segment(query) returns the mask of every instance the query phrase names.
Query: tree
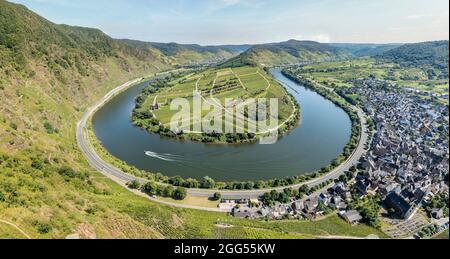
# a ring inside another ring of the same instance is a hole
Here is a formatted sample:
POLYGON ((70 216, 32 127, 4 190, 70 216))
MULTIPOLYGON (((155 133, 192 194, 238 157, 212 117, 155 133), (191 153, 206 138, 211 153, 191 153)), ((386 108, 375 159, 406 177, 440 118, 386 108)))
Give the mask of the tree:
POLYGON ((262 201, 264 205, 269 206, 273 204, 273 201, 271 193, 265 193, 262 197, 262 201))
POLYGON ((132 189, 139 189, 141 187, 141 183, 139 182, 140 181, 134 180, 128 183, 127 184, 128 187, 132 189))
POLYGON ((213 199, 215 201, 219 201, 221 198, 221 193, 216 192, 215 194, 214 192, 213 199))
POLYGON ((199 182, 195 179, 190 178, 188 179, 184 182, 183 187, 188 188, 198 188, 200 186, 199 182))
POLYGON ((169 183, 172 185, 177 186, 184 186, 182 185, 186 182, 185 181, 182 177, 178 176, 174 176, 169 179, 169 183))
POLYGON ((173 198, 177 200, 184 200, 187 196, 187 190, 183 187, 179 187, 174 191, 173 195, 173 198))
POLYGON ((292 188, 286 188, 282 191, 289 197, 292 197, 292 192, 293 192, 292 188))
POLYGON ((163 196, 166 197, 173 197, 175 189, 173 188, 175 187, 168 185, 170 186, 166 186, 163 191, 163 196))
POLYGON ((145 184, 143 188, 144 192, 148 194, 149 195, 157 195, 158 187, 156 183, 152 182, 149 182, 145 184))
POLYGON ((290 201, 290 197, 287 193, 283 192, 281 193, 279 193, 278 197, 278 201, 281 203, 288 203, 290 201))
POLYGON ((210 189, 214 188, 216 184, 215 185, 215 181, 211 178, 207 176, 205 178, 204 176, 202 183, 201 182, 201 187, 205 189, 210 189))
POLYGON ((299 189, 299 193, 302 194, 306 194, 310 192, 310 188, 306 185, 302 185, 299 189))

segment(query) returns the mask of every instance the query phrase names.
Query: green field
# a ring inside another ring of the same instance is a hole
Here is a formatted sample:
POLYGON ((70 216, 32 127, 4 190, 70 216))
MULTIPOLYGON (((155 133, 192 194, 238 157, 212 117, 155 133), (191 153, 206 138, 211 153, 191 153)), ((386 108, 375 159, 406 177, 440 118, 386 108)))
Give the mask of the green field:
POLYGON ((430 79, 427 74, 426 68, 415 67, 405 67, 397 64, 386 62, 382 62, 374 59, 366 58, 360 59, 313 64, 303 67, 304 76, 311 78, 321 83, 334 87, 348 87, 352 86, 352 81, 362 78, 366 78, 372 75, 379 79, 390 81, 399 85, 399 86, 413 88, 437 94, 449 94, 449 83, 448 78, 442 79, 436 78, 430 79))
MULTIPOLYGON (((244 128, 236 126, 236 121, 225 120, 221 126, 224 133, 227 126, 245 133, 250 132, 246 124, 253 125, 263 134, 269 129, 260 129, 256 126, 258 122, 254 119, 248 117, 246 113, 250 111, 248 110, 238 113, 237 99, 242 100, 245 104, 249 99, 270 98, 278 98, 279 116, 279 124, 285 124, 289 121, 296 120, 293 117, 294 113, 298 111, 297 106, 284 88, 262 69, 258 67, 244 66, 246 67, 230 68, 210 69, 199 72, 194 72, 172 80, 164 87, 146 97, 145 101, 137 111, 149 111, 153 105, 158 104, 159 108, 152 112, 152 117, 156 119, 166 128, 171 128, 171 118, 181 110, 171 110, 171 102, 175 99, 180 98, 184 98, 188 100, 191 108, 191 117, 187 125, 178 129, 189 134, 198 134, 206 131, 203 127, 199 132, 199 128, 193 126, 201 124, 199 120, 194 120, 192 114, 194 95, 194 91, 201 93, 203 106, 207 106, 201 112, 202 119, 209 114, 224 118, 226 114, 238 114, 245 119, 246 125, 244 128), (225 102, 231 99, 230 103, 225 102)), ((204 119, 203 124, 208 123, 207 119, 204 119)))
POLYGON ((435 239, 449 239, 449 231, 448 229, 442 233, 434 238, 435 239))

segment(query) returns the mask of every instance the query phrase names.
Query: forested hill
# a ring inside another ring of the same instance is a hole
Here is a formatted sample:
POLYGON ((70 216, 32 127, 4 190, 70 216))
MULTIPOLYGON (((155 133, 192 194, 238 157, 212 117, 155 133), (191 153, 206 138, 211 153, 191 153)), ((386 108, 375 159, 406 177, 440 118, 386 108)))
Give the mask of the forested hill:
POLYGON ((13 71, 33 75, 30 63, 38 63, 44 66, 52 73, 61 79, 64 74, 63 70, 71 69, 81 75, 86 76, 92 73, 93 63, 105 61, 108 57, 116 59, 124 70, 129 70, 130 59, 145 62, 163 63, 150 52, 134 48, 113 39, 96 29, 85 28, 54 24, 32 12, 23 6, 0 0, 0 69, 9 71, 13 71))
POLYGON ((252 46, 250 45, 234 45, 212 46, 202 46, 195 44, 160 43, 146 42, 124 39, 123 42, 135 48, 146 50, 157 51, 162 55, 168 58, 169 62, 176 65, 187 65, 195 63, 199 64, 204 63, 208 63, 222 61, 234 57, 247 50, 252 46))
POLYGON ((303 41, 291 40, 286 42, 256 45, 237 57, 232 59, 224 64, 224 66, 256 65, 264 65, 269 66, 285 64, 289 64, 307 62, 315 62, 347 58, 351 56, 348 52, 339 48, 326 44, 310 41, 303 41))
POLYGON ((362 44, 342 43, 334 43, 329 45, 344 50, 348 52, 355 57, 363 57, 374 56, 382 54, 390 50, 400 47, 403 44, 362 44))
POLYGON ((445 41, 441 41, 427 42, 411 44, 406 44, 404 45, 386 52, 378 56, 378 58, 384 59, 400 64, 408 66, 428 66, 440 69, 448 69, 449 57, 449 40, 445 41))

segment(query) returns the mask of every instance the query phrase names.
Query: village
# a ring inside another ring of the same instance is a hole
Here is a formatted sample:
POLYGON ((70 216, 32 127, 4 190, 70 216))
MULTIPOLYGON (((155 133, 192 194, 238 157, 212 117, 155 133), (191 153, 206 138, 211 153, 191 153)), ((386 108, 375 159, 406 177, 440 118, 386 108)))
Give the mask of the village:
POLYGON ((383 217, 385 221, 397 226, 392 235, 396 238, 402 225, 408 225, 408 231, 402 234, 414 235, 426 226, 428 221, 417 222, 416 215, 419 211, 427 213, 431 222, 437 222, 437 229, 441 231, 448 227, 448 196, 449 190, 448 181, 449 155, 448 128, 449 112, 448 107, 429 100, 415 91, 398 87, 394 84, 370 77, 356 82, 355 87, 346 89, 342 94, 363 96, 360 105, 373 121, 372 132, 372 142, 366 154, 361 160, 357 168, 353 168, 338 180, 313 193, 309 190, 292 190, 288 188, 284 191, 290 198, 284 202, 274 201, 268 204, 264 197, 258 200, 241 200, 237 201, 223 200, 218 207, 231 210, 234 217, 252 219, 270 219, 277 220, 291 218, 313 219, 335 211, 350 224, 357 224, 369 220, 367 210, 353 205, 360 200, 378 199, 382 212, 376 217, 383 217), (439 203, 439 198, 445 202, 439 203))

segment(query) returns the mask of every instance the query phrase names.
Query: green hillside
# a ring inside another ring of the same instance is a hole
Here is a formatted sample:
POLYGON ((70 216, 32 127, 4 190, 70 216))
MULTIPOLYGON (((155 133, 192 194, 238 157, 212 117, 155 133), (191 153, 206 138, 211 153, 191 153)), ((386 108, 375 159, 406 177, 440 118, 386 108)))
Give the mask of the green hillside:
POLYGON ((222 61, 236 56, 250 48, 250 45, 235 45, 213 46, 202 46, 194 44, 189 45, 173 43, 153 43, 131 40, 121 40, 125 43, 135 48, 147 51, 155 51, 162 55, 167 57, 168 62, 172 64, 183 65, 210 63, 222 61))
POLYGON ((363 57, 374 56, 379 55, 398 47, 402 45, 403 44, 355 44, 339 43, 337 44, 330 44, 331 46, 336 47, 345 51, 349 52, 352 56, 357 57, 363 57))
POLYGON ((56 25, 38 16, 22 6, 0 0, 0 234, 0 238, 26 238, 19 229, 32 238, 63 238, 73 234, 81 238, 166 238, 213 237, 215 220, 226 215, 174 209, 154 203, 130 193, 91 169, 79 151, 75 139, 75 126, 86 107, 92 104, 109 90, 129 80, 170 68, 162 59, 150 53, 130 47, 110 38, 97 30, 56 25))
POLYGON ((427 42, 411 44, 406 44, 377 56, 377 58, 390 61, 406 67, 416 67, 427 68, 429 69, 428 73, 431 78, 438 77, 443 79, 448 78, 449 50, 449 41, 436 41, 432 42, 427 42))
POLYGON ((309 62, 315 62, 339 59, 347 58, 351 55, 346 51, 329 45, 311 41, 303 41, 291 40, 286 42, 276 43, 257 45, 251 48, 242 54, 228 61, 223 65, 224 67, 229 66, 238 67, 248 65, 254 65, 271 66, 285 64, 291 64, 309 62))

